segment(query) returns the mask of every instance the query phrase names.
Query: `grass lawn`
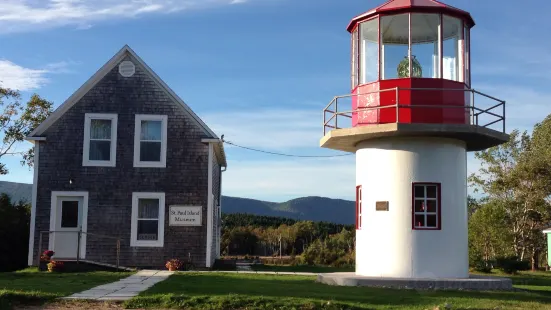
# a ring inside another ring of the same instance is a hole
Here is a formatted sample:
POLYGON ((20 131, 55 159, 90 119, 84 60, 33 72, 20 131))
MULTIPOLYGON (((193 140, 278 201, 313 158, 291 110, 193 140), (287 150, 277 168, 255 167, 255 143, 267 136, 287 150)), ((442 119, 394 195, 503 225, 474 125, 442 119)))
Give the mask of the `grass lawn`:
POLYGON ((544 273, 524 273, 513 277, 515 286, 527 291, 503 292, 440 291, 397 290, 377 288, 329 286, 313 282, 316 277, 310 276, 260 275, 254 274, 211 273, 178 273, 124 304, 128 308, 170 308, 193 309, 432 309, 439 305, 450 304, 453 309, 470 309, 474 310, 491 309, 551 309, 551 276, 544 273))
POLYGON ((344 272, 354 272, 354 267, 349 267, 339 268, 335 267, 315 266, 302 265, 298 266, 282 265, 252 265, 252 271, 262 271, 285 272, 304 272, 321 273, 344 272))
POLYGON ((83 291, 99 285, 119 280, 132 274, 131 272, 98 272, 76 273, 58 273, 38 272, 37 268, 29 268, 21 271, 15 272, 0 273, 0 309, 10 308, 12 304, 30 304, 47 302, 59 297, 67 296, 77 292, 83 291))

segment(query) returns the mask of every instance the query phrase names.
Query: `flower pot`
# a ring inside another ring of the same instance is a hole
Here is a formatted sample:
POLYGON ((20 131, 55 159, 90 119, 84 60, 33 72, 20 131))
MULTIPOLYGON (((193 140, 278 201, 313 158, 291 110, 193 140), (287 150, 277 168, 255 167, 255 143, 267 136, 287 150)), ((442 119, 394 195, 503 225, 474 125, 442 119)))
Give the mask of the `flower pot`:
POLYGON ((40 261, 39 265, 38 267, 39 271, 47 271, 48 269, 47 264, 50 262, 48 261, 40 261))
POLYGON ((177 269, 175 267, 171 266, 167 268, 169 269, 167 270, 172 271, 176 271, 177 269))

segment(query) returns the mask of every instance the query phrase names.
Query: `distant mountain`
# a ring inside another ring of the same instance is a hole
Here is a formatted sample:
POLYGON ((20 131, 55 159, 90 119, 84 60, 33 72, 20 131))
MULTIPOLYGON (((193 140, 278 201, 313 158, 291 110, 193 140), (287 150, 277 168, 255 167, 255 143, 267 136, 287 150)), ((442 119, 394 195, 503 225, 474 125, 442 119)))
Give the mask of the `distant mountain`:
MULTIPOLYGON (((283 217, 301 220, 321 221, 330 222, 338 224, 353 224, 355 220, 354 202, 345 200, 335 199, 320 197, 304 197, 295 199, 282 203, 278 203, 256 200, 253 199, 222 196, 222 213, 245 213, 257 215, 283 217)), ((0 193, 7 193, 15 201, 23 200, 30 203, 32 195, 32 184, 18 183, 0 181, 0 193)))
POLYGON ((282 203, 269 202, 251 199, 222 196, 222 213, 246 213, 258 215, 284 217, 302 220, 321 221, 330 222, 338 224, 353 224, 355 221, 355 202, 344 200, 319 197, 304 197, 295 199, 282 203))
POLYGON ((11 198, 11 202, 17 202, 21 201, 31 203, 32 199, 32 184, 21 183, 17 183, 4 181, 0 181, 0 193, 4 193, 8 194, 11 198))

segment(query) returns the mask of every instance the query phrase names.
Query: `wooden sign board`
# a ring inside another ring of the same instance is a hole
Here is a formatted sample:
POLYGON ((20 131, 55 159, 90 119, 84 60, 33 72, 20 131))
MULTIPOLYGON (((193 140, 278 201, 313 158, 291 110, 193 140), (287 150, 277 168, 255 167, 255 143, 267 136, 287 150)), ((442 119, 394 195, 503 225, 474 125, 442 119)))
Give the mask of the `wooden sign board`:
POLYGON ((387 201, 380 201, 376 202, 376 211, 389 211, 389 202, 387 201))
POLYGON ((169 217, 169 226, 202 226, 202 207, 198 206, 170 206, 169 217))

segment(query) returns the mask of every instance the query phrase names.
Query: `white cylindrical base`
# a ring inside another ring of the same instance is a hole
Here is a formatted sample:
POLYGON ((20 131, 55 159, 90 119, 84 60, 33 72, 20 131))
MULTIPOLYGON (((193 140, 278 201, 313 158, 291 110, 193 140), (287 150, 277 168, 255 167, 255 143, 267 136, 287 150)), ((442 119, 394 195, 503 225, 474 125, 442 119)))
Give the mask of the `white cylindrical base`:
POLYGON ((363 276, 406 278, 468 278, 468 251, 466 147, 464 142, 452 139, 428 138, 393 138, 361 142, 356 153, 356 183, 362 187, 362 205, 361 227, 356 233, 356 274, 363 276), (414 183, 432 183, 440 186, 440 199, 439 229, 431 230, 419 230, 414 228, 413 189, 414 183), (388 202, 388 211, 376 211, 376 202, 388 202))

